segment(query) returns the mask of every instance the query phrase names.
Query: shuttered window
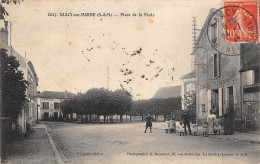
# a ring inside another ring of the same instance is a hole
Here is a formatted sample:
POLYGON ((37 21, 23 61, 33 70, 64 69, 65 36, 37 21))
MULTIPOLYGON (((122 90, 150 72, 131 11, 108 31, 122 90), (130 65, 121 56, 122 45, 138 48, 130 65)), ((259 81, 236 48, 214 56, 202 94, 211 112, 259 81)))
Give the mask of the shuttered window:
POLYGON ((218 54, 214 54, 212 55, 211 64, 211 75, 212 79, 220 76, 220 55, 218 54))

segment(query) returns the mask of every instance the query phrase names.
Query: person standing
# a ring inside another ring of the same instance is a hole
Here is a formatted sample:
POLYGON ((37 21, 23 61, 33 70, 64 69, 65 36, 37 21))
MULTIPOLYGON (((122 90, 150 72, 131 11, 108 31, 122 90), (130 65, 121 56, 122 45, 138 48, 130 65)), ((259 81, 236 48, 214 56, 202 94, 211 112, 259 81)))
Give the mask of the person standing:
POLYGON ((234 134, 233 127, 233 116, 232 111, 228 108, 226 113, 224 115, 224 134, 226 135, 230 135, 234 134))
POLYGON ((212 112, 214 111, 210 110, 210 116, 209 114, 207 118, 208 126, 208 134, 214 134, 214 124, 216 120, 216 115, 212 112))
POLYGON ((188 111, 184 111, 186 112, 182 113, 181 118, 184 124, 184 129, 186 136, 187 134, 186 125, 188 127, 189 133, 191 136, 190 122, 191 117, 188 111))
POLYGON ((148 115, 145 119, 146 123, 146 128, 144 132, 145 134, 147 129, 149 126, 150 130, 150 133, 152 133, 152 123, 153 119, 150 115, 149 113, 148 115))

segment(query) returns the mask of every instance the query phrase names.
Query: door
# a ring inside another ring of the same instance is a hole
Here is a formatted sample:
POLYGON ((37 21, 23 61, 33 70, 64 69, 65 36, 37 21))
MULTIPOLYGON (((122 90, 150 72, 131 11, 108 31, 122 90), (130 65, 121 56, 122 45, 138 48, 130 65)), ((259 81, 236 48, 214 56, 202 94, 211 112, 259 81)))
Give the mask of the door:
POLYGON ((245 102, 245 128, 248 130, 252 131, 256 131, 257 129, 258 115, 257 102, 245 102))
POLYGON ((57 120, 58 120, 58 112, 54 112, 54 119, 57 120))
POLYGON ((44 112, 44 120, 48 120, 49 118, 49 112, 44 112))
POLYGON ((228 99, 229 103, 228 101, 228 107, 230 110, 233 116, 234 116, 234 96, 233 92, 234 94, 233 90, 233 86, 229 87, 228 88, 228 99))

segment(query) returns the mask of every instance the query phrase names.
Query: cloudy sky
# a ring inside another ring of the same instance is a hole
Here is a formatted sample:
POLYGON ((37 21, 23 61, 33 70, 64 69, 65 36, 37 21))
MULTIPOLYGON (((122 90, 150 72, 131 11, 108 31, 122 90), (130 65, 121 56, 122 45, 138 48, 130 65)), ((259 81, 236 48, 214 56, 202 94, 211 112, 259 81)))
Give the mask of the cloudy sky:
POLYGON ((192 48, 192 17, 197 16, 198 24, 198 28, 201 28, 209 12, 210 8, 221 8, 221 1, 210 0, 158 0, 148 1, 128 0, 80 1, 67 0, 62 1, 46 0, 40 1, 26 1, 18 5, 11 5, 6 7, 10 15, 8 19, 13 22, 12 43, 14 49, 23 55, 26 53, 26 57, 32 61, 39 78, 39 83, 38 90, 64 91, 67 90, 74 93, 83 92, 93 87, 108 87, 107 82, 107 68, 109 68, 109 90, 121 89, 121 85, 133 95, 135 99, 144 99, 151 98, 160 87, 172 86, 181 84, 180 77, 191 71, 191 60, 190 55, 192 48), (51 13, 71 13, 75 14, 86 13, 111 13, 113 17, 98 17, 56 16, 47 16, 51 13), (144 16, 144 13, 155 15, 152 17, 144 16), (131 16, 120 16, 122 12, 125 15, 130 14, 131 16), (133 12, 138 16, 132 16, 133 12), (142 17, 138 15, 141 13, 142 17))

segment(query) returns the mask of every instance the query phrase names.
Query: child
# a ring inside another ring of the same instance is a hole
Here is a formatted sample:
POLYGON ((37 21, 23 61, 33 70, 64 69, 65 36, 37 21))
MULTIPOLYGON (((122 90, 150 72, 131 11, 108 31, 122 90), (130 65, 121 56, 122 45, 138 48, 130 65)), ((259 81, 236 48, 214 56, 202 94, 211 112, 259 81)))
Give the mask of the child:
POLYGON ((214 130, 215 129, 216 130, 216 134, 220 135, 220 132, 222 128, 221 125, 221 120, 220 119, 216 119, 215 124, 214 130))
POLYGON ((176 127, 175 123, 176 125, 174 118, 172 118, 169 122, 169 129, 170 133, 172 133, 176 131, 176 127))
POLYGON ((166 133, 168 133, 169 127, 169 123, 168 119, 166 119, 165 124, 165 129, 166 133))
POLYGON ((180 123, 177 123, 176 127, 177 131, 180 133, 180 137, 182 134, 184 137, 184 127, 182 122, 178 122, 180 123))
POLYGON ((208 124, 206 120, 203 125, 203 135, 207 135, 208 131, 207 133, 208 129, 208 124))
POLYGON ((198 128, 198 124, 191 124, 192 132, 194 136, 197 136, 198 128))

